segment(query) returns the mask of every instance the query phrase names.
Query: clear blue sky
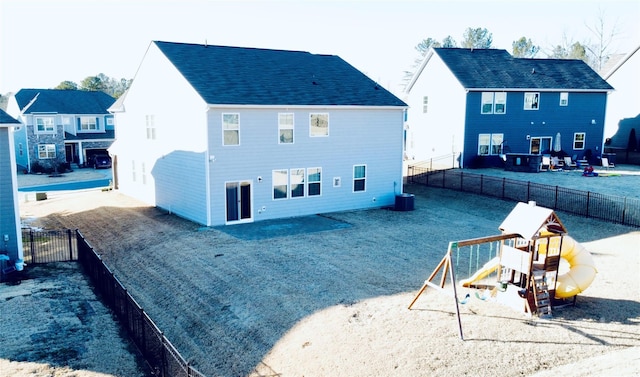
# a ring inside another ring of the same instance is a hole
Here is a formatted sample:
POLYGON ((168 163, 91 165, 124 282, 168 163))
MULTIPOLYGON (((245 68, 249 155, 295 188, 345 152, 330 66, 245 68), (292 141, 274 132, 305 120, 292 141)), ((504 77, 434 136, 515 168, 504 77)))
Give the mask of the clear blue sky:
POLYGON ((640 1, 634 0, 554 0, 467 1, 459 0, 386 1, 342 0, 307 1, 303 0, 275 1, 165 0, 1 0, 0 5, 0 94, 17 91, 22 88, 51 88, 66 80, 80 83, 84 78, 102 73, 114 78, 132 78, 151 40, 279 49, 298 50, 339 56, 387 88, 397 93, 405 70, 409 69, 417 56, 415 46, 427 36, 440 40, 450 34, 459 43, 466 27, 486 28, 493 34, 494 46, 511 51, 511 43, 525 35, 545 50, 566 40, 583 42, 596 39, 586 27, 595 25, 602 10, 607 27, 617 26, 619 32, 612 50, 623 53, 640 44, 640 1))

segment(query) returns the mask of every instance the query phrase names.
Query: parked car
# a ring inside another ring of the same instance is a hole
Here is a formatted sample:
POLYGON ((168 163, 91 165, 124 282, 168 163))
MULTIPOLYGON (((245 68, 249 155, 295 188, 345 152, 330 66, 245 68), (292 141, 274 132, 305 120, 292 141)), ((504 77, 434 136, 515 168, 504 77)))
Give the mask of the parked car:
POLYGON ((111 168, 112 166, 112 161, 110 156, 106 155, 98 154, 100 155, 95 155, 93 158, 93 166, 95 169, 104 168, 111 168))

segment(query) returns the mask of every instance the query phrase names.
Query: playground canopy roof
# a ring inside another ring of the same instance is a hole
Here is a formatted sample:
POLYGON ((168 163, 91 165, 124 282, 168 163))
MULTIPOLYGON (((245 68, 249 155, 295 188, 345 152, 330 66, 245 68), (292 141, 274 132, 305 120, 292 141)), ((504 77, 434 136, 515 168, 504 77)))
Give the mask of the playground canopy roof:
POLYGON ((566 233, 567 230, 562 223, 553 210, 543 207, 536 206, 534 202, 529 204, 520 202, 516 206, 498 228, 504 233, 514 233, 518 234, 525 239, 530 240, 535 238, 542 229, 556 233, 566 233))

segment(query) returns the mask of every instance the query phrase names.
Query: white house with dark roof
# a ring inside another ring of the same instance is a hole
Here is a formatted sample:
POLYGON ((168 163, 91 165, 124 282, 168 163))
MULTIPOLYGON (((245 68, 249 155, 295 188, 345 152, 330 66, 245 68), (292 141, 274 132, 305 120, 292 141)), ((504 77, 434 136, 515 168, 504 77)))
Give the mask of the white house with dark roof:
POLYGON ((13 141, 13 131, 22 125, 19 121, 0 109, 0 221, 0 269, 12 268, 17 262, 22 260, 23 254, 22 248, 21 227, 19 212, 17 185, 17 178, 15 166, 15 157, 13 141))
POLYGON ((22 89, 13 96, 9 98, 7 112, 22 122, 24 126, 15 135, 16 160, 19 170, 32 171, 39 168, 51 167, 57 164, 76 164, 82 166, 88 164, 94 154, 103 154, 115 139, 115 128, 113 122, 113 115, 107 110, 116 100, 104 92, 94 91, 44 89, 22 89))
POLYGON ((535 59, 514 58, 506 50, 490 49, 435 48, 430 50, 405 90, 405 100, 409 105, 407 124, 407 155, 418 161, 436 159, 455 162, 456 167, 502 166, 505 153, 538 156, 556 149, 569 156, 578 158, 589 157, 595 162, 602 152, 604 123, 607 95, 613 88, 585 63, 579 60, 535 59))
POLYGON ((124 193, 198 223, 211 226, 339 211, 390 206, 403 188, 402 156, 405 103, 337 56, 313 54, 306 52, 176 43, 155 41, 150 44, 126 97, 112 108, 116 117, 118 139, 109 151, 116 157, 116 187, 124 193))

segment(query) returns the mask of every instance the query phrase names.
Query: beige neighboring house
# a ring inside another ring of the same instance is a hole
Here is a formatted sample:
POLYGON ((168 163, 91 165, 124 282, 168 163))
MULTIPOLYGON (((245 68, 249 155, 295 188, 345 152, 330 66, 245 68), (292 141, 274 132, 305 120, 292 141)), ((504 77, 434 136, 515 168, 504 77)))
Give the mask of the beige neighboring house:
POLYGON ((636 48, 616 61, 615 64, 606 66, 601 76, 616 89, 609 94, 605 122, 605 151, 619 154, 627 149, 631 130, 635 128, 636 142, 640 145, 637 139, 640 135, 640 43, 636 48))
POLYGON ((14 129, 18 129, 22 126, 19 121, 9 115, 4 111, 0 109, 0 183, 0 227, 0 281, 4 281, 5 274, 14 269, 21 269, 23 254, 19 210, 17 186, 17 176, 15 166, 15 155, 13 137, 14 129))

